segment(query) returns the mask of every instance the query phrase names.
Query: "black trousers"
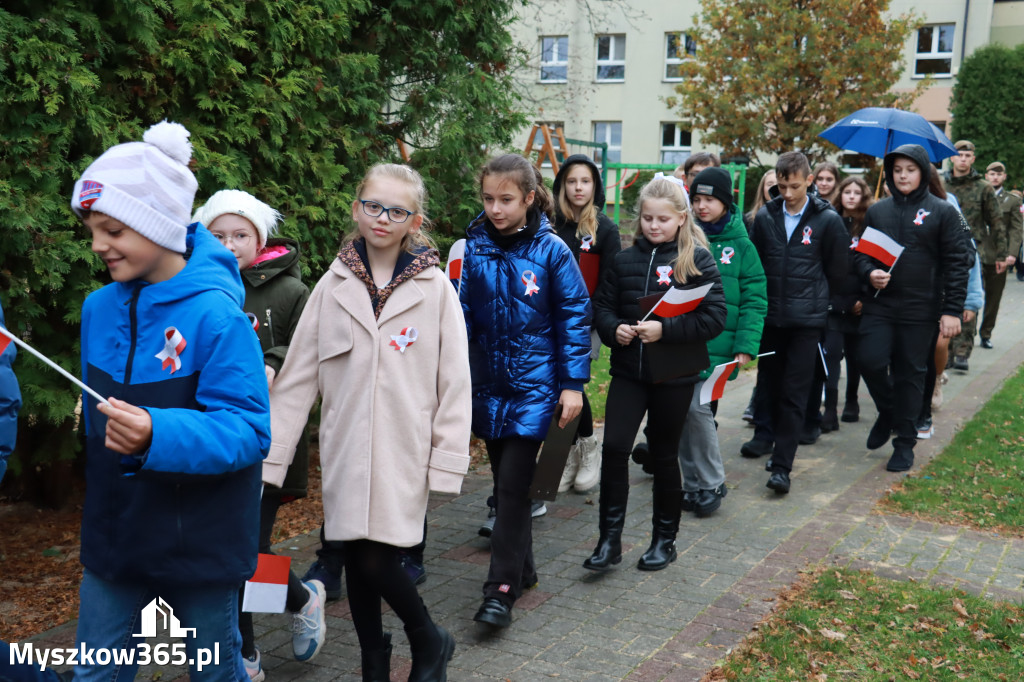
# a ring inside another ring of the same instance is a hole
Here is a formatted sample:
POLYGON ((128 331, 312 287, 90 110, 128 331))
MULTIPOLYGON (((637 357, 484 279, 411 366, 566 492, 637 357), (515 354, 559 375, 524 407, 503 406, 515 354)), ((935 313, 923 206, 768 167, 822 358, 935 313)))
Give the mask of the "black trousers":
POLYGON ((679 443, 694 388, 693 384, 652 384, 613 376, 610 384, 606 407, 606 417, 602 456, 602 481, 629 481, 628 462, 639 427, 646 413, 647 417, 646 435, 648 442, 650 460, 654 470, 655 486, 664 489, 681 490, 682 482, 678 456, 679 443))
POLYGON ((484 598, 495 598, 511 607, 519 596, 525 579, 531 584, 535 582, 536 572, 532 549, 532 522, 529 490, 533 478, 541 442, 522 438, 509 438, 486 441, 494 483, 493 491, 496 515, 491 537, 491 555, 489 571, 483 589, 484 598))
POLYGON ((896 435, 893 445, 913 448, 917 441, 916 422, 921 410, 928 364, 933 363, 935 327, 939 322, 913 323, 902 321, 891 321, 869 314, 864 316, 861 325, 860 367, 865 382, 881 418, 888 415, 896 435))
MULTIPOLYGON (((266 554, 272 554, 270 541, 277 512, 281 504, 280 497, 264 495, 261 500, 260 513, 260 524, 258 540, 258 552, 266 554)), ((289 571, 286 601, 286 610, 291 613, 296 613, 305 605, 309 594, 294 571, 289 571)), ((239 605, 239 628, 242 638, 242 651, 243 655, 250 658, 255 655, 253 619, 252 613, 241 611, 242 599, 244 584, 240 592, 239 605)))
MULTIPOLYGON (((758 400, 771 407, 771 427, 774 437, 772 460, 773 471, 789 473, 792 467, 807 408, 807 400, 815 372, 815 365, 821 363, 817 345, 821 335, 821 329, 801 327, 786 328, 766 325, 762 335, 760 353, 773 352, 776 354, 760 358, 758 365, 758 400)), ((756 431, 754 437, 761 437, 756 431)))
MULTIPOLYGON (((846 397, 847 402, 856 399, 860 381, 860 374, 856 361, 859 333, 845 333, 839 330, 827 329, 824 333, 821 340, 827 371, 827 378, 820 360, 816 363, 814 380, 809 395, 805 423, 809 426, 817 425, 822 421, 820 412, 822 387, 834 392, 837 399, 842 369, 842 361, 845 355, 847 372, 846 397)), ((838 406, 826 404, 826 408, 838 406)))

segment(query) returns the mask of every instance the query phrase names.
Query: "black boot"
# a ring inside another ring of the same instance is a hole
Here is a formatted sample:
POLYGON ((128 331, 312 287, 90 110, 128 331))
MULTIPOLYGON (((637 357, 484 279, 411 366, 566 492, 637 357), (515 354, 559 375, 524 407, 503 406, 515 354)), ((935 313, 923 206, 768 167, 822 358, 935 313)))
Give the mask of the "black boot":
POLYGON ((825 388, 825 396, 824 409, 820 427, 823 433, 828 433, 839 429, 839 421, 837 413, 838 399, 838 390, 825 388))
POLYGON ((591 570, 607 570, 611 566, 621 562, 621 536, 624 524, 628 495, 628 481, 608 480, 612 477, 602 476, 599 506, 599 541, 592 555, 583 564, 584 568, 591 570))
POLYGON ((842 413, 841 422, 854 423, 859 421, 859 403, 856 396, 850 397, 848 396, 842 413))
POLYGON ((447 666, 454 653, 455 647, 455 640, 447 630, 433 623, 413 630, 406 630, 410 645, 412 657, 412 667, 408 678, 409 682, 445 682, 447 678, 447 666))
POLYGON ((391 633, 384 633, 384 643, 381 647, 371 650, 361 649, 361 658, 362 678, 363 682, 390 682, 390 659, 392 651, 391 638, 391 633))
POLYGON ((677 558, 675 542, 681 515, 681 505, 682 493, 681 489, 659 489, 656 479, 653 499, 654 505, 652 526, 653 530, 651 545, 638 562, 638 569, 646 571, 662 570, 677 558))

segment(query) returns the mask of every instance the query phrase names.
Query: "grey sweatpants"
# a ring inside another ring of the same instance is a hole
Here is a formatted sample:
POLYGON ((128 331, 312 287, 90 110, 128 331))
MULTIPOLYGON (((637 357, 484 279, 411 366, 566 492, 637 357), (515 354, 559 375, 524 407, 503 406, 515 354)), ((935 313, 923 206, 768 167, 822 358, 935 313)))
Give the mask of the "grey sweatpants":
POLYGON ((681 436, 678 454, 682 471, 684 491, 689 492, 714 489, 725 482, 726 478, 721 456, 714 417, 710 404, 700 405, 700 394, 704 381, 699 381, 694 386, 693 395, 681 436))

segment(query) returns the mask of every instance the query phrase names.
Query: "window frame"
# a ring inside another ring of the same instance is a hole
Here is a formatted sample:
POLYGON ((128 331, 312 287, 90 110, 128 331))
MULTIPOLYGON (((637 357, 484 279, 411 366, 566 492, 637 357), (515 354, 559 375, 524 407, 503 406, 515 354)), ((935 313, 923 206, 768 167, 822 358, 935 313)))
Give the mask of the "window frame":
MULTIPOLYGON (((592 139, 595 143, 607 143, 608 163, 621 163, 622 145, 622 121, 606 120, 593 120, 591 125, 592 139), (612 145, 612 125, 619 125, 618 131, 620 140, 618 145, 612 145), (599 125, 607 125, 605 139, 598 139, 597 132, 599 125), (613 158, 614 154, 618 158, 613 158)), ((600 167, 602 160, 598 155, 603 151, 600 149, 594 149, 595 161, 600 167)))
POLYGON ((623 33, 619 34, 597 34, 594 41, 595 51, 595 82, 602 83, 622 83, 625 79, 626 57, 626 34, 623 33), (622 76, 615 78, 600 77, 602 67, 615 67, 622 66, 622 76), (609 47, 609 58, 602 60, 600 57, 600 40, 608 37, 611 41, 609 47), (616 52, 615 46, 621 40, 622 46, 622 58, 617 60, 614 56, 616 52))
POLYGON ((661 164, 674 163, 678 165, 691 155, 693 150, 692 139, 692 130, 688 130, 682 127, 678 121, 662 121, 659 125, 659 156, 661 164), (666 147, 664 143, 665 133, 665 128, 670 125, 674 127, 674 144, 666 147), (665 153, 679 153, 684 151, 686 155, 681 161, 665 161, 665 153), (682 144, 680 137, 683 132, 689 133, 690 139, 690 143, 687 145, 682 144))
POLYGON ((543 35, 538 38, 540 38, 540 57, 538 79, 539 83, 551 84, 568 83, 569 47, 569 35, 543 35), (544 75, 545 68, 553 68, 565 68, 565 76, 561 78, 545 78, 544 75), (545 48, 544 44, 545 40, 553 40, 552 53, 556 59, 552 61, 544 61, 545 48), (560 55, 557 48, 560 39, 565 39, 565 55, 560 55))
POLYGON ((681 82, 685 80, 683 76, 671 77, 668 74, 669 68, 675 66, 680 66, 696 57, 696 41, 688 34, 684 31, 667 31, 665 34, 665 54, 662 75, 663 82, 681 82), (668 57, 669 40, 671 36, 681 36, 683 49, 684 53, 688 56, 680 57, 668 57), (691 55, 689 47, 692 43, 694 52, 691 55))
POLYGON ((956 23, 929 24, 919 27, 915 33, 913 73, 912 77, 916 79, 931 78, 952 78, 955 47, 956 23), (949 72, 937 73, 919 73, 918 64, 924 60, 945 60, 949 61, 949 72), (952 31, 950 38, 950 50, 941 52, 937 50, 943 27, 951 27, 952 31), (927 52, 920 52, 921 31, 929 28, 933 30, 931 49, 927 52))

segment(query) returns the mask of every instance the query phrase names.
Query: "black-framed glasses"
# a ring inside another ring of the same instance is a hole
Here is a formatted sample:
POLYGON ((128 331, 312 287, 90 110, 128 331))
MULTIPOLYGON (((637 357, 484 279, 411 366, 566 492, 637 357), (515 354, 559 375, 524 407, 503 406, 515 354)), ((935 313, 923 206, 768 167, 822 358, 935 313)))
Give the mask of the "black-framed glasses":
POLYGON ((378 202, 371 200, 360 200, 359 201, 365 214, 371 217, 379 217, 382 213, 387 212, 389 220, 395 223, 404 223, 414 213, 406 209, 398 207, 385 207, 378 202))

